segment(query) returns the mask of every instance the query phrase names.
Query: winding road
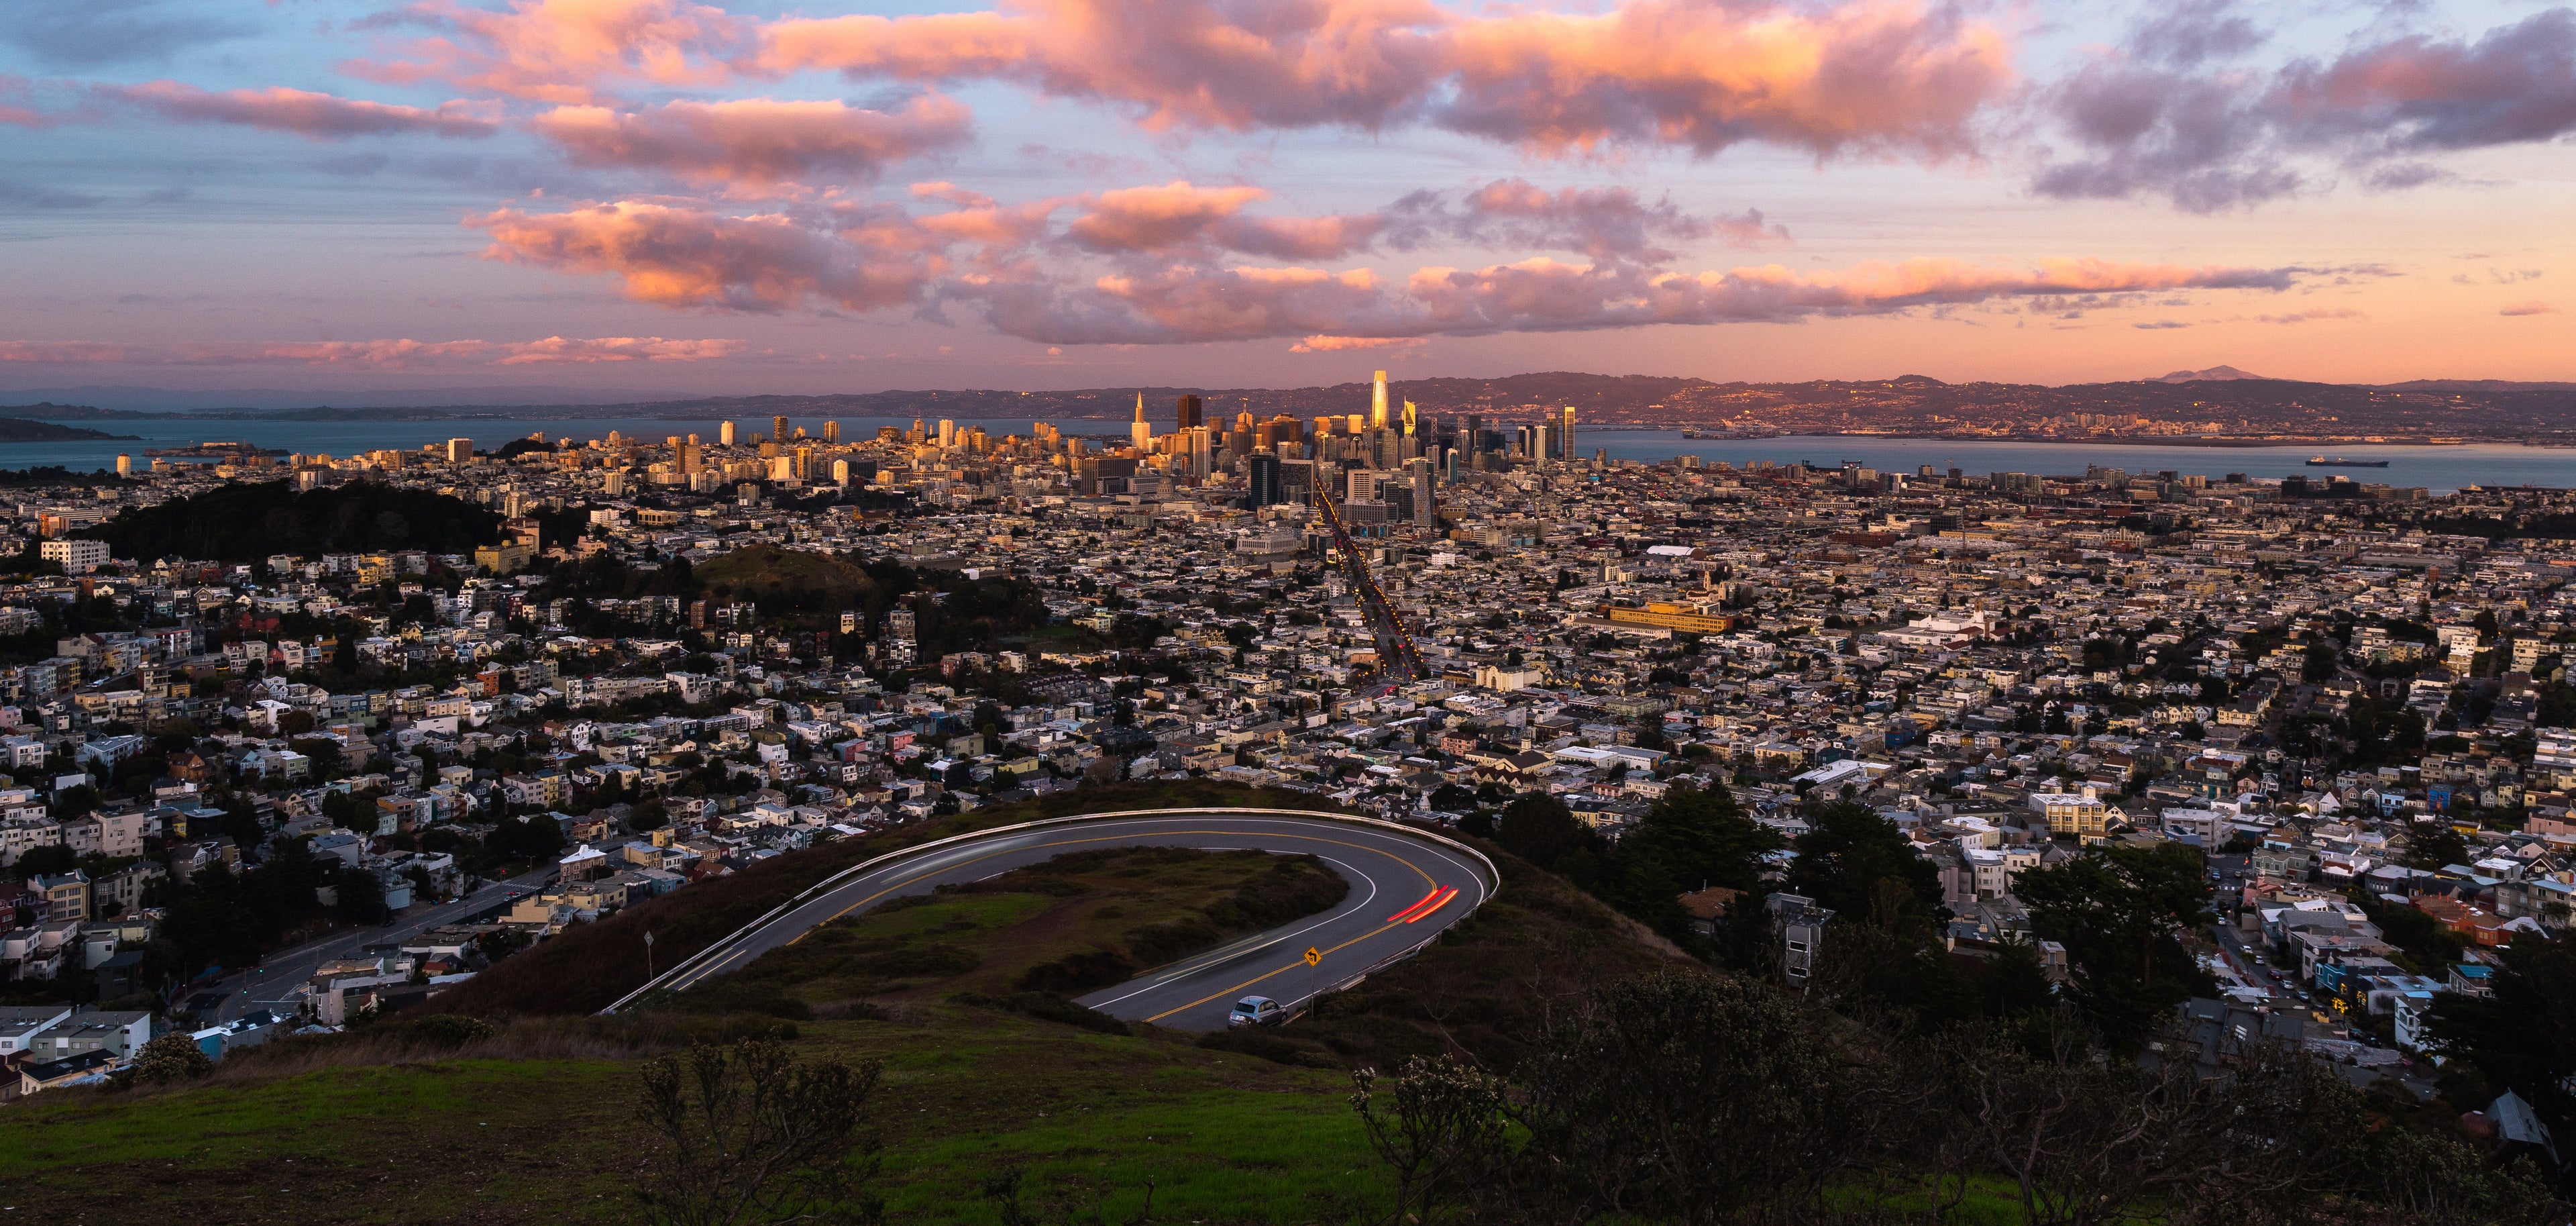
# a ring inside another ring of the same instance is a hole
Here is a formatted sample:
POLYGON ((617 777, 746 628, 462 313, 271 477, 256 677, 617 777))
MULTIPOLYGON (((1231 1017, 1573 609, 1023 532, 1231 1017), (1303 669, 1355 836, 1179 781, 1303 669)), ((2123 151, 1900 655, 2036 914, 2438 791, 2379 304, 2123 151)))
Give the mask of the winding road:
POLYGON ((1346 899, 1327 910, 1192 956, 1128 982, 1081 997, 1079 1003, 1120 1018, 1187 1030, 1221 1030, 1233 1001, 1245 995, 1266 995, 1295 1010, 1312 997, 1411 953, 1481 905, 1499 883, 1486 858, 1453 840, 1395 823, 1316 812, 1242 809, 1194 809, 1096 814, 1007 827, 934 842, 854 866, 687 960, 609 1008, 617 1011, 656 991, 680 991, 743 966, 835 919, 862 912, 886 900, 986 878, 1076 851, 1123 846, 1166 846, 1316 855, 1352 885, 1346 899))

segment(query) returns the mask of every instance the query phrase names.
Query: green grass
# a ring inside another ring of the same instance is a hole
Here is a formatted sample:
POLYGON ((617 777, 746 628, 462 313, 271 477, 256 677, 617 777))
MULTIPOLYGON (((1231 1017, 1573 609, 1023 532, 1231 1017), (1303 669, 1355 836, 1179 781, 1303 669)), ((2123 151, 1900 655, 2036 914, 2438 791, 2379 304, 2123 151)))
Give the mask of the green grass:
MULTIPOLYGON (((55 1220, 230 1222, 624 1222, 637 1220, 626 1190, 651 1151, 632 1115, 636 1091, 632 1063, 605 1060, 465 1061, 319 1070, 248 1085, 207 1084, 165 1092, 51 1091, 0 1113, 0 1203, 55 1220)), ((878 1186, 896 1222, 1000 1222, 980 1193, 987 1179, 1022 1170, 1025 1208, 1090 1206, 1101 1196, 1114 1216, 1135 1217, 1151 1179, 1158 1221, 1336 1221, 1383 1202, 1384 1189, 1345 1102, 1343 1077, 1195 1048, 1173 1035, 1121 1038, 959 1006, 924 1006, 919 1023, 809 1023, 795 1046, 799 1058, 882 1059, 887 1068, 870 1123, 885 1144, 878 1186)))

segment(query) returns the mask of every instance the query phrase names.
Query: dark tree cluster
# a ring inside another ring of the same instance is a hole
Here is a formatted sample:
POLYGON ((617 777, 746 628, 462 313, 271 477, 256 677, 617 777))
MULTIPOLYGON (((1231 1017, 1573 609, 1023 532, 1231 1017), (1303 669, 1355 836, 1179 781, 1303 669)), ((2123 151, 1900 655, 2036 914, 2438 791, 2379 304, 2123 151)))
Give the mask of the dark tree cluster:
POLYGON ((365 481, 297 493, 287 481, 258 484, 228 484, 197 495, 128 511, 79 535, 109 542, 118 557, 150 560, 169 556, 247 563, 281 553, 310 555, 418 549, 434 553, 463 553, 496 540, 499 517, 485 508, 448 496, 365 481))

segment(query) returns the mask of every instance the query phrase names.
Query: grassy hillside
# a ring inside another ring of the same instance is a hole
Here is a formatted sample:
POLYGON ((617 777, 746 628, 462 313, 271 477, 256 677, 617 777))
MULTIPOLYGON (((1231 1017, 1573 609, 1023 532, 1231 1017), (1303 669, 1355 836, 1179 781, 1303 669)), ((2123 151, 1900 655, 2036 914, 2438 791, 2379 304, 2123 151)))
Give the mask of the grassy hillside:
MULTIPOLYGON (((18 1213, 69 1221, 114 1205, 119 1220, 207 1223, 620 1223, 641 1220, 627 1191, 647 1152, 634 1119, 635 1067, 628 1060, 452 1058, 330 1068, 160 1092, 53 1091, 0 1113, 0 1186, 18 1213)), ((1021 1172, 1027 1210, 1104 1203, 1113 1221, 1136 1217, 1151 1179, 1157 1221, 1340 1221, 1383 1202, 1384 1193, 1336 1074, 1197 1049, 1167 1037, 1110 1036, 998 1012, 943 1005, 910 1010, 902 1020, 806 1023, 793 1046, 799 1058, 883 1059, 886 1071, 870 1127, 886 1144, 879 1186, 894 1222, 1002 1222, 981 1188, 998 1174, 1021 1172)))
MULTIPOLYGON (((1151 1181, 1153 1221, 1349 1223, 1383 1215, 1391 1192, 1346 1102, 1348 1064, 1390 1067, 1402 1052, 1450 1049, 1505 1062, 1537 1015, 1587 988, 1663 964, 1668 955, 1565 883, 1503 857, 1505 893, 1422 955, 1379 974, 1310 1021, 1263 1035, 1111 1034, 948 999, 956 989, 1010 987, 1045 955, 1178 920, 1268 879, 1289 858, 1215 855, 1154 864, 1076 861, 1054 873, 1018 873, 849 925, 886 952, 947 943, 977 957, 977 966, 939 978, 870 973, 862 952, 787 986, 817 1002, 866 993, 883 1015, 791 1022, 798 1058, 884 1059, 887 1073, 870 1115, 885 1145, 880 1187, 894 1222, 1006 1223, 987 1186, 1017 1177, 1021 1211, 1045 1220, 1139 1220, 1151 1181), (1029 939, 1050 913, 1071 924, 1044 944, 1029 939)), ((239 1057, 207 1081, 173 1091, 53 1091, 0 1113, 0 1184, 23 1213, 117 1205, 136 1220, 459 1223, 622 1222, 637 1220, 626 1190, 647 1152, 633 1115, 636 1058, 701 1031, 780 1025, 770 1018, 653 1013, 621 1018, 525 1018, 465 1047, 437 1048, 403 1038, 407 1024, 239 1057)), ((1262 798, 1232 788, 1161 789, 1164 804, 1239 804, 1262 798)), ((546 948, 598 956, 576 941, 602 923, 502 965, 546 971, 546 948)), ((1144 806, 1142 787, 1091 795, 1090 808, 1144 806)), ((771 892, 818 870, 760 876, 771 892)), ((971 815, 985 824, 1028 818, 1027 810, 971 815)))
POLYGON ((748 599, 780 595, 818 595, 846 605, 861 600, 877 586, 860 567, 825 555, 766 544, 755 544, 736 549, 698 565, 693 572, 700 583, 711 589, 723 587, 733 596, 748 599))
POLYGON ((573 928, 532 950, 509 959, 432 1003, 437 1010, 474 1014, 583 1014, 598 1011, 648 979, 643 933, 654 933, 654 964, 666 969, 842 869, 905 847, 975 830, 1085 812, 1202 806, 1327 809, 1330 802, 1300 793, 1260 790, 1205 780, 1091 787, 918 824, 870 838, 838 841, 767 860, 731 876, 700 883, 624 910, 600 923, 573 928))

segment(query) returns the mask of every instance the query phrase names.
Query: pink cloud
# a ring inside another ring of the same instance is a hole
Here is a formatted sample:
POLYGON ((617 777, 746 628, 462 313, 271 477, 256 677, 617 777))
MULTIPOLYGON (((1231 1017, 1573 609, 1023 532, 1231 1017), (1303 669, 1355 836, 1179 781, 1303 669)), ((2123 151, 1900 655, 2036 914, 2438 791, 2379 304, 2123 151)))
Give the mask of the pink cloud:
POLYGON ((816 299, 855 310, 871 310, 909 302, 920 292, 936 264, 901 233, 890 234, 857 222, 835 235, 784 216, 730 217, 703 210, 624 201, 546 215, 508 209, 468 219, 466 225, 488 231, 493 239, 485 258, 580 274, 610 274, 621 278, 628 298, 672 306, 768 312, 796 308, 816 299))
POLYGON ((2556 309, 2543 301, 2531 300, 2507 305, 2499 309, 2498 314, 2509 317, 2520 317, 2554 313, 2556 309))
POLYGON ((1452 215, 1437 197, 1415 196, 1395 208, 1416 227, 1415 242, 1431 231, 1482 244, 1577 251, 1594 260, 1619 259, 1661 262, 1675 257, 1661 242, 1712 238, 1737 247, 1780 247, 1792 242, 1784 227, 1766 224, 1758 209, 1731 217, 1704 217, 1685 213, 1667 198, 1648 206, 1631 188, 1565 188, 1550 192, 1519 178, 1492 181, 1465 194, 1460 211, 1452 215))
POLYGON ((628 85, 708 85, 738 74, 774 79, 810 70, 917 83, 1005 79, 1048 95, 1119 105, 1153 130, 1253 130, 1337 126, 1373 132, 1422 122, 1551 155, 1591 153, 1622 146, 1680 146, 1706 155, 1748 139, 1830 155, 1849 152, 1947 158, 1972 150, 1971 119, 2013 86, 2009 46, 2000 31, 1929 0, 1855 0, 1827 7, 1773 1, 1631 0, 1598 14, 1461 13, 1425 0, 1316 0, 1246 5, 1219 0, 1018 0, 999 11, 897 16, 856 15, 757 22, 683 0, 515 0, 500 14, 438 0, 411 11, 442 30, 360 70, 386 80, 428 79, 556 102, 586 103, 628 85))
POLYGON ((106 363, 185 366, 297 365, 396 368, 429 365, 511 365, 640 361, 669 362, 705 361, 746 353, 748 342, 729 339, 669 339, 657 337, 547 338, 531 341, 507 342, 476 339, 427 342, 404 338, 315 342, 265 342, 153 346, 84 342, 0 342, 0 361, 39 363, 106 363))
POLYGON ((2259 322, 2275 324, 2295 324, 2314 321, 2368 318, 2366 314, 2357 310, 2345 309, 2314 308, 2305 310, 2275 315, 2256 316, 2259 322))
POLYGON ((357 75, 405 84, 433 78, 477 90, 562 104, 586 104, 632 84, 671 87, 717 85, 733 74, 715 58, 736 50, 753 31, 754 23, 713 6, 678 0, 512 0, 507 11, 497 12, 447 0, 427 0, 405 11, 404 17, 444 29, 446 34, 402 42, 391 59, 353 62, 342 66, 357 75))
POLYGON ((855 108, 838 101, 784 101, 753 99, 707 103, 679 100, 645 112, 623 113, 596 106, 565 106, 534 119, 532 128, 562 146, 576 164, 660 170, 697 182, 769 185, 821 176, 872 180, 886 164, 961 144, 969 137, 970 117, 966 107, 938 95, 922 95, 894 112, 855 108))
POLYGON ((162 80, 106 91, 113 96, 176 121, 232 124, 297 134, 316 139, 368 135, 423 133, 445 137, 488 138, 499 131, 497 107, 455 100, 430 108, 386 104, 282 87, 214 92, 175 81, 162 80))

